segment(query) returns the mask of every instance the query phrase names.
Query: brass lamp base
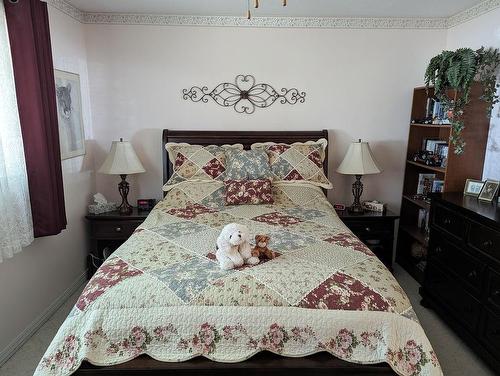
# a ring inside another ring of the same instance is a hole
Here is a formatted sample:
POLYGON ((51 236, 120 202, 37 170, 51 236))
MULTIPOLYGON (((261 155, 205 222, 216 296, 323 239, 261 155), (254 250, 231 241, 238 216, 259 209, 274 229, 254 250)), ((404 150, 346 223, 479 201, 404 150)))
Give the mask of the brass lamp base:
POLYGON ((128 202, 127 198, 129 191, 129 184, 126 180, 127 175, 125 174, 121 174, 120 176, 122 180, 121 181, 118 185, 119 190, 122 200, 121 204, 118 208, 120 215, 130 215, 132 212, 132 207, 128 202))
POLYGON ((363 214, 365 211, 362 205, 361 206, 360 198, 362 194, 363 190, 363 185, 361 181, 361 175, 354 175, 356 176, 356 180, 352 185, 352 192, 354 196, 354 200, 353 204, 349 207, 348 208, 348 212, 354 214, 363 214))

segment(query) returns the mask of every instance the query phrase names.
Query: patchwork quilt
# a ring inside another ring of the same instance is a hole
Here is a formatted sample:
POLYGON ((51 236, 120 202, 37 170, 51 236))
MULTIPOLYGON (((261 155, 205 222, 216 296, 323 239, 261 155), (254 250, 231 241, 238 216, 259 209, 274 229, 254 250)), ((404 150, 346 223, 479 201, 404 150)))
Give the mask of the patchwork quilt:
POLYGON ((285 356, 306 356, 319 351, 326 351, 346 361, 363 364, 386 362, 400 375, 443 375, 438 360, 413 311, 406 295, 392 275, 369 249, 362 244, 342 223, 320 189, 309 185, 273 185, 275 204, 224 206, 224 185, 219 182, 204 183, 183 183, 174 188, 154 209, 129 240, 110 256, 91 279, 37 367, 35 375, 71 375, 85 359, 96 365, 109 365, 126 362, 144 353, 160 361, 180 362, 200 355, 219 362, 243 362, 258 352, 266 350, 285 356), (269 245, 279 256, 272 260, 261 260, 260 264, 227 271, 219 268, 214 256, 217 237, 224 224, 235 222, 247 225, 253 234, 267 234, 272 238, 269 245))

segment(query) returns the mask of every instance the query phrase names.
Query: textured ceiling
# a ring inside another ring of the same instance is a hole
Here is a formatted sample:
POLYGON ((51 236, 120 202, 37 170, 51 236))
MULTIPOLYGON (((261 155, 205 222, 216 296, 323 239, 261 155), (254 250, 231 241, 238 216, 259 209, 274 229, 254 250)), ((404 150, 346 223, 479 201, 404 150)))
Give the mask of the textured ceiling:
MULTIPOLYGON (((253 16, 315 17, 449 17, 481 2, 481 0, 288 0, 288 7, 281 7, 282 0, 260 0, 260 9, 252 9, 253 16)), ((248 0, 104 0, 65 0, 82 11, 89 12, 136 13, 145 14, 223 16, 241 16, 245 14, 248 0)), ((249 0, 251 5, 255 0, 249 0)))

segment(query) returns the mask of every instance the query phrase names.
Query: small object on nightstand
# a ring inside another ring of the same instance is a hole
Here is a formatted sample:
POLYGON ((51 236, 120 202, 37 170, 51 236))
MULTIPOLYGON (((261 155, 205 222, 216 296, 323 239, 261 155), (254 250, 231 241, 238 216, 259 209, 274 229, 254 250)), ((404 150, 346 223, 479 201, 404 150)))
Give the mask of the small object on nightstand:
POLYGON ((347 207, 343 204, 337 204, 339 203, 333 205, 335 210, 340 211, 344 211, 346 208, 347 207))
POLYGON ((339 174, 355 175, 356 179, 352 186, 352 192, 354 196, 354 203, 347 209, 352 213, 362 214, 365 210, 361 204, 360 200, 363 190, 363 185, 361 182, 362 175, 379 173, 382 171, 378 166, 374 158, 370 148, 368 142, 361 142, 360 138, 359 141, 351 143, 347 152, 343 160, 337 170, 339 174))
POLYGON ((156 203, 156 200, 154 199, 138 199, 137 202, 137 207, 139 211, 151 211, 154 207, 156 203))
POLYGON ((346 226, 385 264, 388 269, 392 271, 392 264, 394 237, 395 221, 400 217, 386 209, 385 213, 379 212, 372 212, 368 211, 362 214, 357 214, 351 213, 347 210, 342 211, 337 211, 337 213, 346 226))
POLYGON ((372 200, 374 201, 364 201, 362 205, 366 211, 380 212, 383 213, 386 209, 386 204, 384 204, 376 200, 372 200))
POLYGON ((116 210, 117 209, 117 205, 116 204, 112 202, 108 202, 106 198, 101 193, 97 193, 92 197, 94 197, 94 201, 95 203, 88 206, 88 209, 89 213, 94 214, 99 214, 116 210))
POLYGON ((98 171, 99 173, 115 175, 120 175, 121 181, 119 184, 119 190, 122 200, 121 204, 118 209, 121 215, 128 215, 132 213, 132 207, 128 202, 129 184, 126 180, 127 175, 146 172, 129 141, 124 141, 121 137, 119 141, 113 141, 110 152, 102 166, 98 171))

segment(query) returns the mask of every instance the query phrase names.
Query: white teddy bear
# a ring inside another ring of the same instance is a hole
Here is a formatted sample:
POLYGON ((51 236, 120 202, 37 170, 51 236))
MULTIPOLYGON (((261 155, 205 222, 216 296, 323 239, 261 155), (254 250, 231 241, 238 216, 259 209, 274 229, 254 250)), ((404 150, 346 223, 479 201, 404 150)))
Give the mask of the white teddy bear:
POLYGON ((252 256, 250 242, 249 244, 250 236, 249 231, 246 226, 235 223, 230 223, 223 228, 217 240, 217 246, 216 257, 220 265, 220 269, 227 270, 242 266, 244 263, 252 265, 256 265, 260 261, 258 257, 252 256))

